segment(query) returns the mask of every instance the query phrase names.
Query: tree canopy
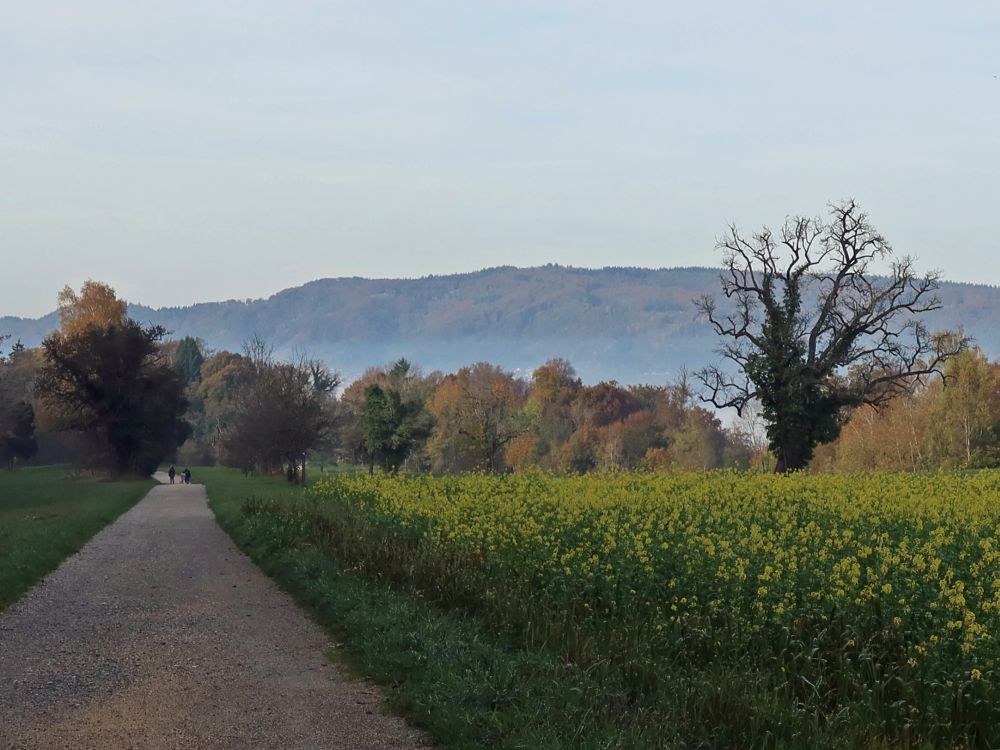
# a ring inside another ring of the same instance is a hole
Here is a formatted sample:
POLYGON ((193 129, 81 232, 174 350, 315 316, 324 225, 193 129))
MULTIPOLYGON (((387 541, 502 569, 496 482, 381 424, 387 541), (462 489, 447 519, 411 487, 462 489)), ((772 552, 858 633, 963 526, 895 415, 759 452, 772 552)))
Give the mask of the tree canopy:
POLYGON ((62 327, 43 340, 44 362, 37 376, 37 388, 41 396, 57 416, 60 428, 87 435, 87 455, 83 457, 84 464, 122 474, 148 475, 185 438, 188 427, 181 418, 186 404, 179 375, 161 355, 158 345, 165 333, 159 326, 144 326, 124 315, 124 306, 108 286, 89 281, 78 296, 66 289, 60 296, 62 327))
POLYGON ((830 206, 828 218, 791 217, 777 234, 766 228, 748 237, 733 225, 719 244, 723 252, 722 291, 730 303, 721 308, 711 296, 702 297, 698 307, 723 341, 720 352, 727 365, 709 367, 696 374, 704 387, 703 398, 717 407, 742 410, 754 400, 759 401, 771 448, 777 456, 776 471, 798 470, 808 464, 817 445, 837 438, 846 408, 866 404, 877 408, 912 386, 913 381, 940 372, 945 361, 966 346, 963 336, 931 335, 920 316, 939 308, 937 273, 918 275, 910 257, 893 258, 892 247, 853 200, 830 206), (888 264, 883 275, 876 274, 878 261, 888 264))

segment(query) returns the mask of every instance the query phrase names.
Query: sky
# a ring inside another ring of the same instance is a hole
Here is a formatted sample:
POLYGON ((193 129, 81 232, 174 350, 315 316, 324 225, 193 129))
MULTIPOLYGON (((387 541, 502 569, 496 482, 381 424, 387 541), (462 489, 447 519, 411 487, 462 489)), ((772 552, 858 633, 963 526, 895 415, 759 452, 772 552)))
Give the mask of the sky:
POLYGON ((953 280, 1000 283, 1000 5, 994 0, 683 2, 465 0, 461 2, 337 2, 174 0, 168 3, 37 0, 0 5, 0 315, 37 316, 53 309, 59 288, 93 278, 111 283, 127 300, 159 307, 265 296, 313 279, 333 276, 414 277, 506 265, 644 266, 713 265, 720 259, 714 244, 730 221, 749 229, 780 225, 787 215, 821 213, 828 201, 855 197, 896 249, 953 280))

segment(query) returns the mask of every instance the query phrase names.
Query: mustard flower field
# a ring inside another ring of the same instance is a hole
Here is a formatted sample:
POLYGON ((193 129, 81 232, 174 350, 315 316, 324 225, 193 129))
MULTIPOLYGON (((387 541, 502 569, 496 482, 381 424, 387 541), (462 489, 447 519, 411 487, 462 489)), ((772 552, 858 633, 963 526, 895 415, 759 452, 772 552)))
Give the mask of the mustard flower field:
POLYGON ((243 510, 250 522, 284 525, 290 544, 304 533, 364 574, 421 591, 432 601, 476 614, 516 643, 553 649, 569 670, 598 670, 620 688, 610 698, 624 723, 711 724, 713 741, 730 746, 997 747, 1000 743, 1000 539, 1000 474, 768 476, 725 473, 690 475, 624 474, 553 477, 543 475, 416 477, 362 476, 325 478, 293 509, 250 499, 243 510))

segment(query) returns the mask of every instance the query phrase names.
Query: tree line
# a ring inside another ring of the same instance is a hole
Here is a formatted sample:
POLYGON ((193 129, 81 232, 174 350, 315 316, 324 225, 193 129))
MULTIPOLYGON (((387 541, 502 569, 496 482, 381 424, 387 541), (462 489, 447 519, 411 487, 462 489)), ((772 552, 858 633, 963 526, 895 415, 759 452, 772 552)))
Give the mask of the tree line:
POLYGON ((180 449, 181 460, 196 463, 216 462, 250 471, 280 471, 299 481, 308 455, 312 464, 346 464, 379 471, 444 472, 471 471, 499 472, 537 467, 557 471, 586 471, 594 469, 670 468, 696 470, 749 465, 754 448, 740 430, 726 429, 712 413, 697 404, 685 382, 667 386, 624 386, 611 382, 585 386, 567 361, 556 359, 545 363, 525 379, 490 363, 476 363, 452 373, 425 373, 405 359, 369 370, 335 396, 339 378, 322 364, 307 360, 291 363, 260 357, 260 341, 240 353, 224 351, 209 354, 188 390, 192 436, 180 449))
POLYGON ((722 302, 706 295, 697 307, 719 335, 721 362, 665 385, 584 384, 568 361, 553 358, 525 378, 485 361, 448 373, 425 373, 405 359, 369 370, 339 394, 340 375, 322 362, 302 356, 292 361, 276 359, 268 343, 252 336, 240 352, 213 352, 191 337, 165 342, 165 330, 129 319, 125 305, 107 285, 88 281, 78 293, 67 287, 59 297, 60 325, 34 353, 16 344, 0 361, 0 448, 8 465, 69 451, 80 465, 121 473, 147 473, 168 455, 195 464, 217 462, 251 471, 284 472, 291 481, 304 482, 309 463, 346 463, 384 471, 516 471, 531 467, 568 472, 614 469, 698 470, 766 464, 781 472, 807 468, 932 468, 938 466, 993 466, 997 459, 996 368, 958 332, 930 332, 921 317, 940 308, 938 274, 917 275, 912 258, 894 258, 892 247, 852 200, 830 206, 827 218, 790 217, 777 233, 765 228, 748 236, 733 226, 723 238, 722 302), (740 418, 724 427, 717 410, 734 409, 740 418))
POLYGON ((1000 363, 989 360, 978 348, 970 348, 951 358, 944 371, 945 376, 917 384, 880 409, 864 405, 851 413, 836 440, 818 448, 811 467, 816 471, 915 471, 948 468, 988 468, 1000 466, 1000 363))
POLYGON ((80 467, 115 474, 145 474, 168 458, 195 465, 218 463, 254 472, 283 473, 292 481, 304 482, 307 466, 335 463, 366 466, 370 471, 511 471, 535 466, 554 471, 650 468, 699 469, 747 465, 754 449, 739 430, 725 428, 711 412, 698 405, 685 378, 672 385, 623 386, 610 381, 585 386, 568 362, 554 358, 525 378, 490 363, 476 363, 452 373, 425 373, 405 359, 369 371, 341 391, 340 375, 322 362, 302 356, 290 362, 275 357, 268 343, 254 336, 239 352, 211 351, 191 336, 168 341, 163 330, 128 318, 124 301, 108 285, 88 281, 79 292, 66 288, 59 297, 60 326, 34 351, 16 345, 0 364, 0 407, 4 416, 2 441, 9 466, 36 457, 42 461, 74 460, 80 467))

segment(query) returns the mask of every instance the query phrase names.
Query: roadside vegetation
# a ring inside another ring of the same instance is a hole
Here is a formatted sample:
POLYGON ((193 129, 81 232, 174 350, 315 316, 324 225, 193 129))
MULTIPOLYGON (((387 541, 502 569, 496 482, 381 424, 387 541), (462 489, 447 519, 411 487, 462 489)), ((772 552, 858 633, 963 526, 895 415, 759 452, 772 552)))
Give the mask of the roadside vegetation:
POLYGON ((79 550, 94 534, 129 508, 145 495, 153 484, 151 480, 108 482, 92 478, 74 478, 69 466, 53 466, 0 472, 0 610, 9 606, 40 579, 59 565, 65 558, 79 550))
POLYGON ((476 615, 429 600, 419 588, 373 576, 331 554, 331 550, 313 542, 309 528, 293 529, 275 514, 265 518, 247 516, 246 509, 262 503, 273 509, 298 509, 310 492, 271 477, 246 477, 231 469, 198 468, 195 473, 206 483, 212 507, 221 525, 253 560, 310 611, 341 646, 329 655, 344 668, 377 681, 384 689, 390 706, 430 733, 441 747, 466 750, 485 748, 636 748, 656 746, 657 726, 634 724, 626 730, 612 716, 617 707, 601 704, 610 690, 599 671, 570 669, 554 651, 543 646, 525 647, 476 615))
POLYGON ((1000 521, 1000 485, 992 473, 797 477, 740 474, 447 477, 334 476, 321 478, 311 490, 290 492, 277 483, 209 472, 209 493, 223 525, 258 562, 343 639, 353 664, 390 687, 395 705, 434 733, 446 747, 826 747, 991 747, 1000 743, 1000 648, 992 635, 1000 628, 1000 556, 994 536, 1000 521))

